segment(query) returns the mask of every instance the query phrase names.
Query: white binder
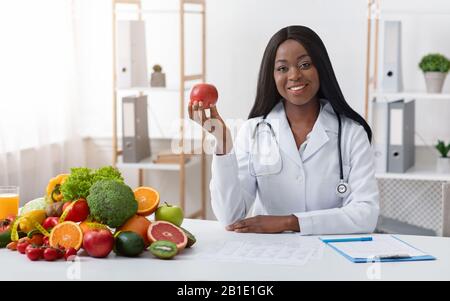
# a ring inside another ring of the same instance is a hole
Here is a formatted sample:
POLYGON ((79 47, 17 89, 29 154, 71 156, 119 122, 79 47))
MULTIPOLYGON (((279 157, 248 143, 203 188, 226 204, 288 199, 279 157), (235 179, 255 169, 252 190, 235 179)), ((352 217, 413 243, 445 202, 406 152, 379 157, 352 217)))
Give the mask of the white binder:
POLYGON ((381 74, 382 76, 381 81, 382 92, 401 92, 403 89, 401 56, 401 21, 384 21, 384 50, 382 53, 383 58, 382 59, 383 65, 381 69, 381 74))
POLYGON ((373 133, 373 148, 375 160, 375 167, 377 173, 383 173, 387 172, 388 156, 389 135, 388 118, 388 102, 378 102, 374 101, 372 104, 372 126, 374 130, 373 133))
POLYGON ((116 55, 116 68, 117 88, 122 88, 141 87, 148 86, 147 65, 145 35, 145 22, 140 20, 119 20, 117 24, 116 55))

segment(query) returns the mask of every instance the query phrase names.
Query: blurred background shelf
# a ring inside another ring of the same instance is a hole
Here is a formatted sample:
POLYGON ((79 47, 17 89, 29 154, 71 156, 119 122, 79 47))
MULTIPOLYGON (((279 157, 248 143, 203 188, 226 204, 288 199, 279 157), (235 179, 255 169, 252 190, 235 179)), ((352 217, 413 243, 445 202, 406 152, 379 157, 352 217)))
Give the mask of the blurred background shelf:
MULTIPOLYGON (((156 163, 152 161, 157 157, 153 156, 136 163, 123 163, 120 157, 116 166, 119 168, 128 168, 135 169, 152 170, 175 171, 180 171, 180 164, 156 163)), ((188 168, 197 165, 201 164, 201 156, 193 156, 184 164, 185 168, 188 168)))
POLYGON ((412 180, 435 181, 445 181, 450 182, 450 174, 446 173, 437 173, 435 165, 415 165, 404 173, 394 173, 390 172, 384 173, 376 173, 376 178, 381 179, 399 179, 412 180))
POLYGON ((371 93, 371 98, 376 98, 378 102, 394 101, 392 100, 405 99, 426 100, 430 100, 434 99, 439 100, 450 100, 450 93, 428 93, 421 91, 407 91, 395 93, 378 91, 376 91, 371 93))
MULTIPOLYGON (((127 91, 140 92, 180 92, 180 88, 178 87, 158 87, 142 86, 144 87, 140 87, 120 88, 116 88, 116 91, 127 92, 127 91)), ((190 86, 186 86, 184 89, 185 92, 188 92, 191 88, 190 86)))

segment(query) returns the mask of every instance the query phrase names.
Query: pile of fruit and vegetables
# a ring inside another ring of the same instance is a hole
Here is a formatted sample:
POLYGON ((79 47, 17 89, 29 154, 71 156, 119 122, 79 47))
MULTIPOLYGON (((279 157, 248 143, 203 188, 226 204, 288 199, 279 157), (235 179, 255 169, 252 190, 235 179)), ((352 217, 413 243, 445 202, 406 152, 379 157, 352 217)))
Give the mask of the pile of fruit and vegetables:
POLYGON ((147 250, 157 258, 169 259, 180 253, 185 248, 190 248, 196 241, 195 237, 187 230, 181 227, 183 220, 183 212, 181 208, 166 203, 160 206, 160 197, 158 191, 150 187, 139 187, 133 190, 125 184, 122 176, 117 169, 107 166, 95 170, 87 168, 72 168, 70 174, 61 174, 49 180, 45 196, 31 201, 24 205, 18 217, 12 216, 0 222, 0 248, 5 248, 25 254, 32 261, 43 259, 49 261, 61 259, 70 260, 82 247, 87 255, 98 258, 107 257, 112 251, 118 256, 137 257, 147 250), (147 217, 154 213, 155 221, 150 221, 147 217))

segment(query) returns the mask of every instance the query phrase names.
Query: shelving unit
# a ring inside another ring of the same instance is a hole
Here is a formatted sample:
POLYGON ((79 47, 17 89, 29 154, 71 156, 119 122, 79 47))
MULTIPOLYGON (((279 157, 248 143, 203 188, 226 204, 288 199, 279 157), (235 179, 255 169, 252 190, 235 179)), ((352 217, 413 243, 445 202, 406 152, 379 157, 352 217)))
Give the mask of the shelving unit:
MULTIPOLYGON (((186 212, 185 192, 186 180, 186 168, 194 166, 200 166, 201 172, 201 209, 188 216, 191 218, 206 218, 206 157, 202 148, 201 154, 191 156, 190 161, 185 162, 185 154, 181 152, 179 164, 156 164, 152 162, 153 157, 145 159, 137 163, 125 163, 121 161, 122 150, 119 149, 117 129, 118 127, 118 111, 117 104, 118 92, 132 92, 141 95, 147 94, 150 108, 152 101, 157 101, 157 99, 152 99, 152 93, 177 93, 179 100, 179 117, 181 121, 185 118, 186 94, 190 89, 190 83, 193 81, 200 81, 204 82, 206 77, 206 45, 205 41, 206 33, 206 9, 205 0, 179 0, 179 5, 178 9, 143 9, 141 0, 112 0, 113 6, 113 85, 113 137, 112 141, 113 147, 113 156, 112 161, 113 165, 122 168, 128 168, 137 170, 139 177, 139 186, 144 185, 144 170, 174 171, 179 173, 179 199, 180 207, 186 212), (121 89, 117 89, 116 63, 116 25, 118 12, 123 13, 130 13, 138 15, 138 20, 142 20, 144 14, 177 14, 179 19, 179 58, 180 62, 179 73, 179 84, 177 87, 171 86, 163 88, 159 88, 147 86, 143 87, 134 87, 121 89), (196 14, 201 16, 201 72, 198 74, 186 74, 185 65, 186 60, 185 35, 185 14, 196 14), (124 4, 134 7, 131 9, 124 9, 118 10, 119 4, 124 4), (185 5, 196 6, 200 10, 187 9, 185 5)), ((185 142, 183 125, 181 124, 179 130, 181 140, 179 145, 182 150, 185 142)), ((202 131, 201 141, 204 142, 205 136, 202 131)))
POLYGON ((419 101, 422 100, 450 100, 450 93, 439 93, 441 94, 433 93, 427 93, 420 91, 408 91, 396 93, 388 93, 379 91, 371 92, 372 97, 376 98, 376 101, 380 102, 387 102, 393 99, 414 99, 419 101))
MULTIPOLYGON (((380 188, 380 214, 384 217, 398 221, 393 228, 389 225, 384 228, 392 230, 395 226, 400 233, 402 226, 406 235, 408 226, 415 231, 422 228, 424 233, 433 232, 437 235, 450 236, 450 174, 437 173, 434 165, 423 165, 416 161, 416 165, 403 173, 376 173, 377 180, 380 188)), ((364 116, 371 125, 371 105, 376 102, 388 102, 402 99, 406 101, 414 99, 417 103, 426 100, 433 104, 440 100, 450 100, 450 93, 432 94, 422 91, 404 91, 397 93, 387 93, 382 91, 377 83, 378 75, 379 40, 380 20, 383 20, 382 16, 386 15, 390 18, 408 15, 450 15, 450 12, 415 11, 410 9, 400 10, 382 10, 381 5, 381 0, 368 0, 366 71, 366 82, 364 116)), ((373 132, 378 130, 372 127, 373 132)))

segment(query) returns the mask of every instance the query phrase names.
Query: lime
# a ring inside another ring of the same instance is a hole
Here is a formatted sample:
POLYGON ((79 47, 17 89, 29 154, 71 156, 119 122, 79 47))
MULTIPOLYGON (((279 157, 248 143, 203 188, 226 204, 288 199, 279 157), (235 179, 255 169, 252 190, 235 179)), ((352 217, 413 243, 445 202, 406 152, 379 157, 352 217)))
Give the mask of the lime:
POLYGON ((118 234, 115 239, 114 251, 117 255, 131 257, 135 257, 141 254, 145 247, 144 239, 139 235, 133 232, 129 231, 125 231, 118 234))

